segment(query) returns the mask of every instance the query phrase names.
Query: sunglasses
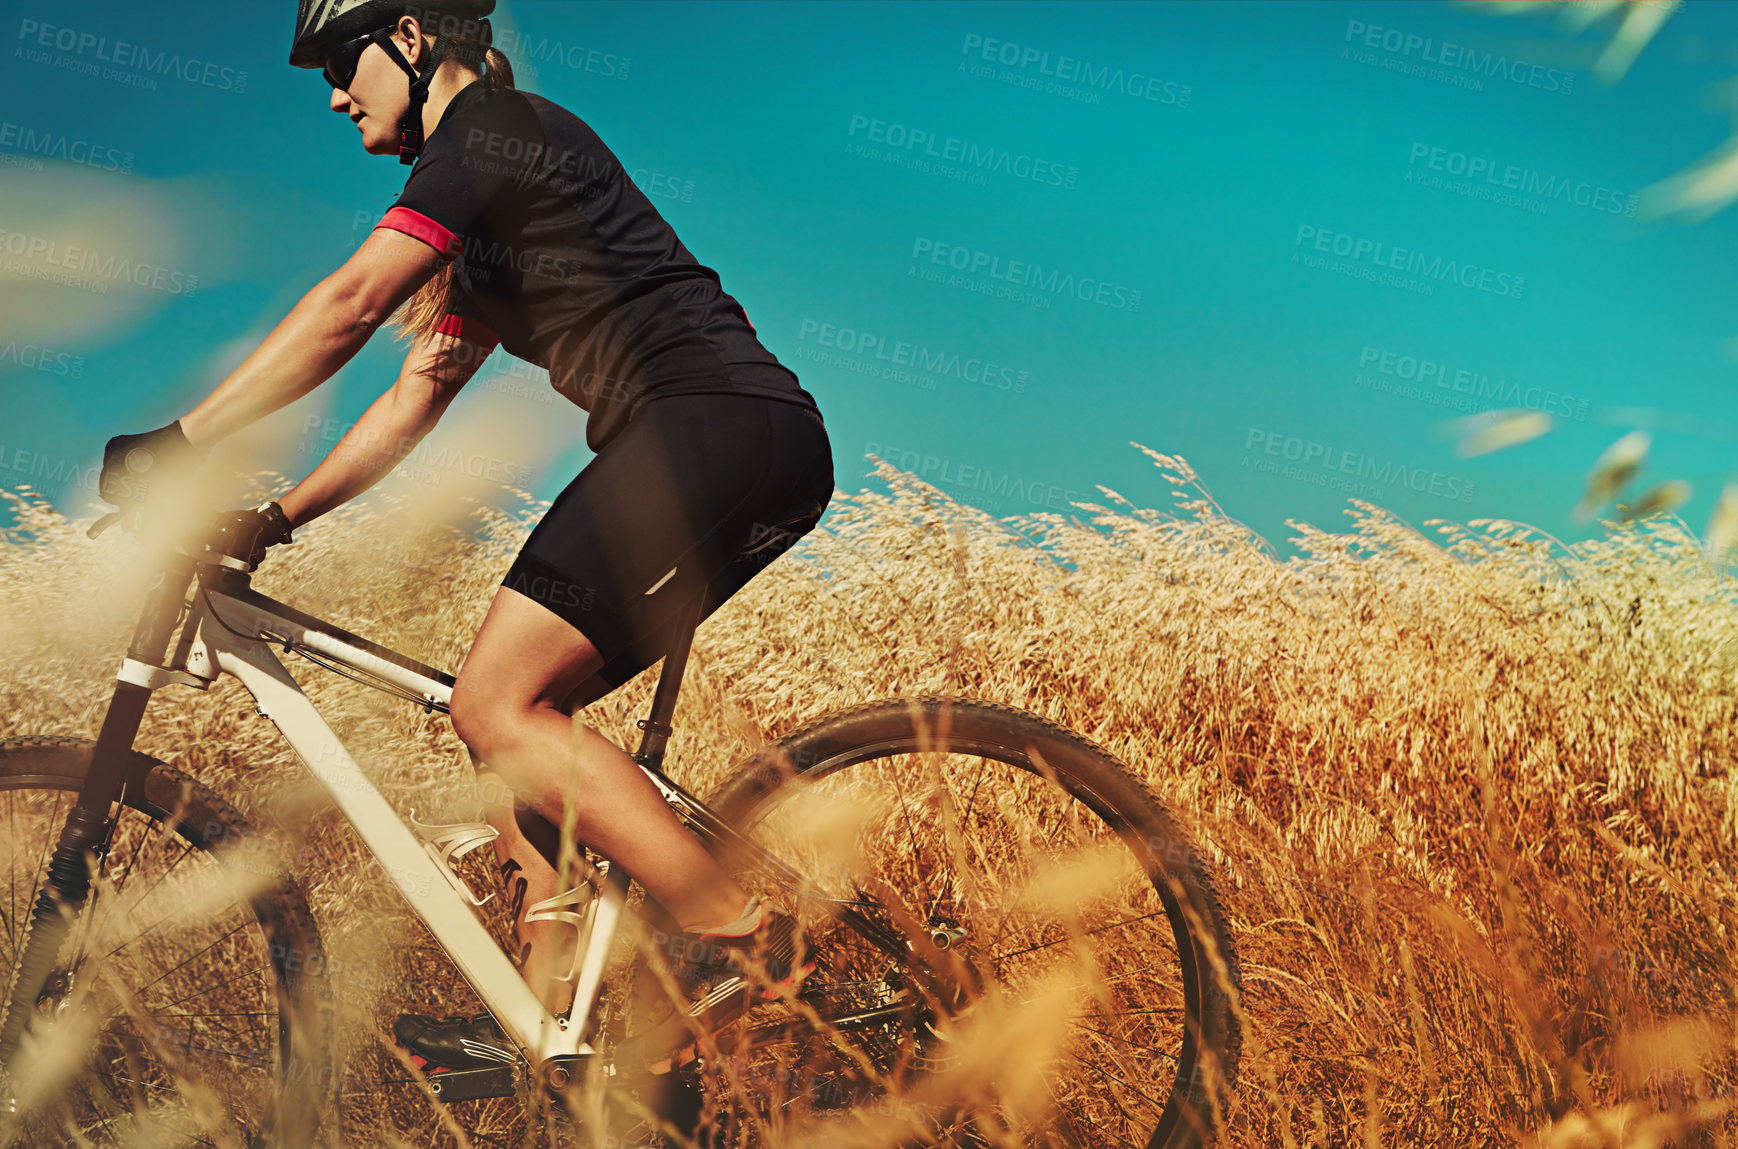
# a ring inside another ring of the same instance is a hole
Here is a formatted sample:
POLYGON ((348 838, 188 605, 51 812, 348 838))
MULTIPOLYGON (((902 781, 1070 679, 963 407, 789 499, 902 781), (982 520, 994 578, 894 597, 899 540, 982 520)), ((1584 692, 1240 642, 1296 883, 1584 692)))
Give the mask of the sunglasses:
POLYGON ((324 77, 333 88, 347 91, 354 79, 361 58, 368 46, 383 36, 390 36, 390 32, 375 31, 337 45, 326 54, 323 71, 324 77))

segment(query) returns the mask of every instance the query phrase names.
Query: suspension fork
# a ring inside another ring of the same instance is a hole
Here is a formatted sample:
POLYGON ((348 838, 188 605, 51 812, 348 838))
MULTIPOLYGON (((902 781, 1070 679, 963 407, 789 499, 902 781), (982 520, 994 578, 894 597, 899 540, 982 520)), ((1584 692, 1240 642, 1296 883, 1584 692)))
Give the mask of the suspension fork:
POLYGON ((115 824, 114 809, 125 797, 130 753, 149 699, 160 680, 149 672, 160 671, 170 636, 178 622, 192 571, 191 560, 177 555, 164 565, 148 595, 103 721, 85 780, 64 824, 25 930, 0 1032, 0 1071, 10 1074, 13 1058, 27 1023, 47 985, 66 942, 72 921, 88 899, 94 866, 105 852, 115 824))

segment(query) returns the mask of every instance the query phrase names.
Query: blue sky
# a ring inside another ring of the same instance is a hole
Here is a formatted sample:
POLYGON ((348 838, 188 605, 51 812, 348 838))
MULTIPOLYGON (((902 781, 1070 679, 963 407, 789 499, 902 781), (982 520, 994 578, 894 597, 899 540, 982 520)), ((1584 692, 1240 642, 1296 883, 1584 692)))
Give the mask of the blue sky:
MULTIPOLYGON (((525 86, 564 105, 594 127, 820 403, 832 433, 840 487, 861 487, 871 449, 998 513, 1062 507, 1105 483, 1140 505, 1166 506, 1169 488, 1129 441, 1188 458, 1226 510, 1281 543, 1293 518, 1333 527, 1352 493, 1410 519, 1519 518, 1571 539, 1593 532, 1569 519, 1585 473, 1604 446, 1639 424, 1656 432, 1641 484, 1685 477, 1696 489, 1684 517, 1699 530, 1738 447, 1732 212, 1695 224, 1628 214, 1630 197, 1721 146, 1731 124, 1715 86, 1738 71, 1738 10, 1687 4, 1615 87, 1589 71, 1611 24, 1571 36, 1546 17, 1509 17, 1446 3, 627 4, 510 0, 494 21, 525 86), (1527 405, 1557 415, 1551 435, 1498 454, 1460 459, 1441 424, 1473 410, 1527 405)), ((363 153, 315 74, 285 66, 293 4, 6 3, 0 28, 13 43, 0 89, 0 385, 6 397, 0 482, 30 480, 81 513, 93 494, 76 476, 111 434, 152 428, 185 412, 243 350, 351 252, 402 187, 405 168, 363 153), (63 275, 68 244, 131 260, 132 276, 63 275)), ((583 416, 498 352, 442 425, 442 443, 481 442, 549 498, 584 464, 583 416)), ((260 449, 258 463, 298 475, 392 379, 403 350, 382 337, 286 418, 301 438, 260 449)))

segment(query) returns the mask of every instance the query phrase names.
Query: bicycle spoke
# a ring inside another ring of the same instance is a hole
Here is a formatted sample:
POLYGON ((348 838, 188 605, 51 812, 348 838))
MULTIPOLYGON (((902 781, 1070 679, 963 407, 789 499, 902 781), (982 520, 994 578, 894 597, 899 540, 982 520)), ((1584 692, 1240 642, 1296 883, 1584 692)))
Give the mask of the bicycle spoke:
MULTIPOLYGON (((141 1006, 154 1018, 178 1017, 215 1019, 237 1017, 274 1017, 270 1011, 212 1011, 201 1013, 166 1013, 172 1006, 157 1009, 146 1006, 141 1000, 141 1006)), ((268 1048, 271 1044, 266 1026, 239 1032, 232 1024, 223 1023, 215 1027, 231 1041, 265 1042, 268 1048)), ((233 935, 249 923, 244 922, 186 959, 175 968, 167 971, 136 991, 136 995, 141 999, 146 991, 209 950, 219 942, 233 935)), ((218 986, 204 987, 188 997, 209 994, 238 979, 232 978, 218 986)), ((253 1060, 269 1065, 270 1058, 261 1059, 256 1056, 253 1060)), ((193 1030, 190 1025, 186 1031, 191 1035, 193 1030)), ((214 1047, 209 1051, 218 1052, 214 1047)))
POLYGON ((269 966, 269 962, 230 977, 212 986, 205 987, 167 1004, 166 1008, 179 1004, 201 993, 208 992, 233 983, 241 979, 265 971, 269 966))
MULTIPOLYGON (((1112 1073, 1094 1062, 1085 1062, 1086 1067, 1108 1080, 1116 1083, 1145 1100, 1152 1106, 1154 1112, 1162 1112, 1166 1106, 1122 1077, 1112 1073)), ((1125 1106, 1111 1093, 1111 1100, 1122 1114, 1134 1124, 1134 1119, 1125 1106)))
MULTIPOLYGON (((268 1060, 260 1058, 258 1054, 250 1053, 244 1053, 231 1050, 201 1045, 197 1055, 203 1057, 207 1056, 227 1059, 234 1062, 253 1067, 258 1067, 270 1064, 268 1060)), ((185 1031, 191 1042, 192 1030, 185 1031)))
MULTIPOLYGON (((903 726, 871 707, 792 746, 794 762, 837 763, 876 746, 871 756, 785 790, 782 783, 728 809, 727 821, 815 882, 796 897, 820 968, 795 999, 756 1005, 720 1031, 725 1056, 703 1070, 709 1093, 726 1072, 736 1084, 714 1096, 743 1135, 907 1095, 909 1083, 969 1061, 962 1039, 1035 1001, 1054 1002, 1060 1046, 1006 1052, 1041 1064, 1043 1094, 1056 1112, 1029 1126, 1018 1100, 975 1096, 951 1109, 942 1134, 961 1144, 1069 1145, 1135 1145, 1197 1096, 1173 1085, 1181 1062, 1194 1059, 1203 966, 1197 953, 1176 952, 1199 934, 1157 890, 1138 850, 1117 847, 1167 826, 1153 802, 1051 726, 982 704, 905 707, 903 726), (792 794, 831 808, 873 810, 841 844, 816 831, 834 823, 805 813, 792 794), (808 901, 823 881, 851 910, 808 901), (919 942, 902 935, 930 924, 949 931, 919 942), (951 714, 945 743, 935 716, 951 714)), ((82 925, 113 976, 131 1011, 104 1026, 89 1070, 53 1112, 89 1126, 88 1141, 108 1146, 138 1141, 154 1121, 179 1143, 223 1141, 232 1118, 250 1125, 293 1054, 273 964, 262 953, 285 929, 207 884, 221 869, 189 875, 194 847, 164 828, 153 834, 130 821, 114 840, 114 869, 82 925), (207 895, 224 904, 206 919, 179 921, 174 905, 207 895)), ((323 1087, 347 1100, 340 1140, 366 1129, 397 1131, 411 1109, 458 1140, 493 1146, 544 1138, 546 1118, 521 1108, 524 1097, 453 1106, 424 1098, 426 1083, 378 1051, 323 1087)), ((16 841, 5 929, 14 964, 22 930, 19 887, 40 842, 29 841, 39 814, 64 817, 64 793, 36 808, 9 806, 8 825, 16 841)), ((1202 912, 1223 951, 1220 914, 1191 859, 1178 873, 1189 889, 1177 901, 1202 912)), ((444 961, 444 950, 421 935, 394 943, 418 978, 444 961)), ((606 1051, 645 1019, 612 1006, 601 1014, 606 1051)), ((745 875, 745 889, 783 904, 792 900, 763 862, 745 875)), ((422 1001, 447 997, 445 985, 418 985, 422 1001)))
POLYGON ((977 852, 979 863, 987 864, 988 860, 984 853, 984 847, 978 834, 971 832, 971 814, 976 805, 976 800, 990 767, 990 760, 979 757, 977 761, 977 770, 965 811, 957 820, 961 832, 964 836, 963 848, 977 852))
POLYGON ((1075 937, 1096 936, 1112 930, 1165 915, 1166 911, 1161 910, 1131 918, 1109 925, 1086 930, 1076 935, 1069 935, 1050 941, 995 955, 992 960, 1000 961, 1045 949, 1068 941, 1075 937))
MULTIPOLYGON (((911 846, 914 865, 921 875, 921 852, 918 846, 915 832, 911 819, 910 809, 903 786, 901 784, 899 794, 901 811, 911 846)), ((923 890, 926 898, 932 905, 934 900, 929 890, 927 880, 920 876, 919 880, 923 885, 923 890)))
POLYGON ((117 896, 121 893, 137 862, 144 852, 145 842, 141 841, 128 851, 126 864, 120 876, 111 883, 117 896))
POLYGON ((988 770, 989 764, 988 759, 978 758, 978 767, 971 794, 968 799, 967 805, 960 819, 961 825, 969 825, 971 814, 985 774, 988 770))
POLYGON ((134 993, 141 995, 166 977, 178 971, 197 958, 208 952, 215 946, 251 924, 245 919, 235 926, 210 942, 199 950, 190 955, 143 986, 139 987, 134 993))
MULTIPOLYGON (((146 901, 154 891, 162 885, 169 875, 193 850, 192 846, 182 843, 182 852, 133 905, 128 911, 129 915, 146 901)), ((121 950, 142 940, 165 922, 174 917, 175 910, 170 910, 144 931, 121 944, 104 956, 105 960, 112 957, 121 950)))
MULTIPOLYGON (((812 824, 804 809, 899 806, 863 824, 847 856, 863 876, 856 881, 909 927, 900 907, 960 932, 934 940, 949 956, 932 969, 904 954, 870 955, 847 929, 819 934, 833 950, 832 978, 802 996, 822 1020, 823 1034, 804 1034, 807 1013, 760 1026, 733 1055, 772 1071, 812 1073, 840 1060, 831 1043, 845 1041, 877 1067, 863 1082, 874 1096, 916 1075, 933 1072, 964 1053, 949 1046, 973 1028, 977 1001, 989 1002, 986 1021, 1054 999, 1066 1020, 1058 1049, 1028 1052, 1041 1060, 1056 1110, 1041 1136, 992 1101, 965 1104, 962 1113, 982 1112, 984 1123, 964 1143, 998 1143, 1005 1128, 1023 1145, 1145 1144, 1154 1129, 1186 1108, 1208 1122, 1199 1091, 1176 1092, 1172 1082, 1198 1038, 1200 955, 1181 953, 1201 929, 1159 888, 1142 852, 1127 844, 1165 825, 1137 783, 1119 780, 1114 765, 1050 727, 982 704, 937 701, 920 722, 908 706, 863 712, 854 727, 828 719, 781 744, 793 760, 836 761, 853 757, 852 736, 885 750, 787 790, 743 791, 752 833, 766 849, 783 854, 812 824), (933 725, 944 712, 949 718, 949 749, 934 739, 933 725)), ((1189 861, 1174 876, 1184 884, 1177 902, 1204 917, 1220 951, 1232 953, 1210 893, 1199 893, 1198 863, 1189 861)), ((771 1096, 759 1110, 764 1121, 780 1102, 771 1096)), ((1220 1019, 1206 1040, 1221 1041, 1226 1023, 1220 1019)))
POLYGON ((92 1113, 102 1124, 105 1131, 110 1129, 109 1118, 102 1113, 102 1108, 97 1103, 95 1098, 91 1096, 89 1090, 82 1081, 77 1081, 76 1084, 79 1091, 84 1097, 89 1105, 92 1113))
POLYGON ((125 851, 127 860, 120 876, 110 882, 112 898, 106 907, 98 907, 101 915, 93 914, 89 929, 90 936, 101 936, 118 909, 126 904, 122 896, 126 884, 139 860, 150 849, 149 832, 141 834, 141 839, 125 851))
MULTIPOLYGON (((38 858, 32 877, 33 883, 38 875, 45 875, 48 860, 53 848, 53 837, 45 836, 42 851, 38 858)), ((54 806, 47 823, 50 826, 58 826, 62 820, 60 812, 63 795, 57 794, 54 806)))
MULTIPOLYGON (((1161 967, 1159 963, 1150 963, 1132 970, 1125 971, 1103 979, 1107 985, 1127 980, 1161 967)), ((1172 963, 1166 962, 1164 966, 1168 967, 1172 963)))
MULTIPOLYGON (((1113 1015, 1129 1017, 1160 1014, 1185 1013, 1185 1008, 1179 1004, 1175 1006, 1160 1006, 1147 1009, 1130 1009, 1113 1011, 1113 1015)), ((1075 1016, 1068 1019, 1076 1020, 1075 1016)))
MULTIPOLYGON (((240 1032, 232 1024, 220 1023, 209 1027, 207 1035, 201 1039, 205 1046, 215 1053, 221 1050, 211 1043, 220 1039, 232 1042, 265 1042, 265 1052, 250 1055, 248 1059, 256 1063, 269 1065, 273 1061, 269 1051, 272 1044, 264 1032, 240 1032)), ((170 1015, 192 1018, 203 1017, 222 1017, 230 1015, 192 1015, 170 1015)), ((163 1022, 163 1028, 172 1030, 180 1027, 163 1022)), ((184 1031, 191 1036, 194 1031, 191 1025, 184 1031)), ((149 1015, 154 1019, 165 1016, 157 1013, 149 1015)))
MULTIPOLYGON (((289 886, 237 898, 223 882, 228 872, 210 851, 177 834, 149 802, 149 787, 130 792, 116 811, 101 875, 75 918, 61 959, 54 964, 46 1007, 26 1022, 36 1036, 54 1007, 82 1001, 94 1034, 53 1090, 13 1131, 19 1144, 75 1143, 105 1149, 144 1144, 249 1144, 258 1115, 276 1109, 304 1118, 323 1104, 329 1088, 328 1023, 311 1010, 308 1024, 291 1023, 306 996, 289 983, 280 987, 265 952, 269 944, 318 946, 318 936, 289 886)), ((92 752, 89 742, 60 744, 0 745, 0 788, 4 793, 10 888, 0 907, 7 941, 0 960, 17 969, 28 915, 92 752)), ((187 826, 225 825, 225 810, 195 783, 181 789, 187 826)))
POLYGON ((1118 1044, 1124 1045, 1163 1057, 1173 1062, 1179 1062, 1179 1058, 1174 1053, 1111 1035, 1075 1020, 1071 1019, 1074 1025, 1078 1028, 1101 1037, 1118 1044))

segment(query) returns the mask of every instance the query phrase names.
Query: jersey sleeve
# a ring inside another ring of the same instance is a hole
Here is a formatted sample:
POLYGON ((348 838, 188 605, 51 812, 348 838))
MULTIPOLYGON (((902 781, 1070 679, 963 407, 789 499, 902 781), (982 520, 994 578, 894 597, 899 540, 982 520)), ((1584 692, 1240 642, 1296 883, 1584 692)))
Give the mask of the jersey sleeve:
POLYGON ((513 162, 541 140, 541 129, 531 108, 516 92, 504 89, 479 91, 450 111, 429 137, 396 203, 376 226, 399 231, 424 242, 449 259, 463 253, 466 241, 483 233, 485 217, 511 194, 522 164, 513 162))
POLYGON ((466 342, 477 344, 491 350, 500 343, 499 335, 477 315, 475 306, 464 294, 458 293, 450 310, 436 330, 440 333, 456 337, 466 342))

